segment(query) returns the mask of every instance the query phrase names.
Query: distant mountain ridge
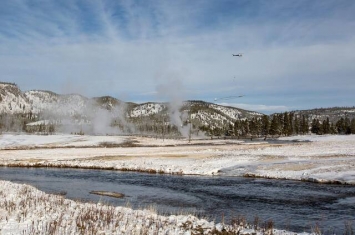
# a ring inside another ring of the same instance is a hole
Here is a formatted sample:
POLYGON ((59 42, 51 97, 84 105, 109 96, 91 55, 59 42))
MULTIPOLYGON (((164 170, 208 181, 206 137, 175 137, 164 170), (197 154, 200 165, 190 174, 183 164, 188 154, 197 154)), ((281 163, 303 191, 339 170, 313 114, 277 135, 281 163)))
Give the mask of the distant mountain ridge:
MULTIPOLYGON (((163 110, 169 106, 168 103, 152 102, 138 104, 130 102, 125 102, 110 96, 104 96, 100 97, 88 98, 79 94, 68 94, 62 95, 51 91, 41 90, 31 90, 23 93, 16 84, 0 82, 0 113, 21 113, 31 111, 35 114, 45 111, 49 109, 58 108, 58 105, 72 106, 68 112, 74 110, 79 110, 88 105, 92 105, 94 103, 99 106, 108 110, 121 105, 126 105, 131 107, 129 116, 135 117, 140 115, 140 110, 144 110, 142 115, 147 116, 163 110), (8 109, 9 106, 18 106, 22 103, 29 106, 27 109, 20 108, 8 109)), ((233 107, 223 106, 202 101, 196 101, 192 100, 183 102, 182 104, 185 108, 190 105, 196 107, 207 107, 215 109, 232 119, 244 118, 255 115, 258 116, 263 114, 260 113, 241 109, 233 107)))
MULTIPOLYGON (((37 90, 22 92, 16 84, 0 82, 0 129, 8 130, 12 130, 14 126, 18 126, 16 130, 25 129, 27 124, 45 120, 43 123, 51 122, 58 124, 70 123, 70 128, 75 129, 77 131, 87 128, 86 131, 91 133, 106 132, 113 126, 117 127, 120 131, 132 133, 135 132, 166 132, 165 128, 169 128, 169 131, 181 132, 187 133, 186 127, 192 124, 192 128, 198 130, 205 130, 217 133, 223 133, 234 125, 236 121, 249 120, 266 116, 261 113, 233 107, 224 106, 203 101, 195 100, 184 101, 177 104, 164 102, 150 102, 139 104, 131 102, 127 102, 108 96, 88 98, 79 94, 58 94, 51 91, 37 90), (18 118, 11 118, 15 116, 18 118)), ((322 121, 327 119, 334 123, 340 119, 348 117, 350 119, 355 118, 355 107, 334 107, 316 109, 289 111, 294 115, 300 117, 304 116, 310 124, 314 118, 322 121)), ((269 116, 280 115, 276 113, 269 116)))
POLYGON ((61 95, 51 91, 37 90, 22 92, 16 84, 6 83, 0 83, 0 115, 14 115, 21 116, 26 123, 44 120, 54 120, 55 123, 62 123, 64 119, 71 119, 71 122, 92 124, 100 120, 107 119, 107 121, 123 128, 131 127, 128 129, 150 129, 142 125, 151 125, 158 126, 154 129, 163 128, 158 125, 170 125, 174 126, 178 129, 182 126, 188 123, 193 123, 194 127, 207 126, 212 129, 217 128, 223 128, 233 123, 237 120, 263 116, 263 114, 257 112, 219 105, 202 101, 185 101, 178 104, 172 104, 165 102, 151 102, 139 104, 119 100, 113 97, 108 96, 89 98, 76 94, 61 95), (24 120, 27 115, 29 120, 24 120), (159 124, 163 121, 167 124, 159 124))
MULTIPOLYGON (((336 123, 334 122, 338 121, 341 118, 347 118, 351 119, 355 118, 355 106, 353 107, 337 107, 323 108, 319 108, 304 110, 296 110, 288 112, 293 114, 301 117, 304 116, 310 121, 314 119, 318 119, 320 121, 326 120, 328 118, 330 122, 336 123)), ((275 114, 279 114, 281 113, 277 113, 275 114)))

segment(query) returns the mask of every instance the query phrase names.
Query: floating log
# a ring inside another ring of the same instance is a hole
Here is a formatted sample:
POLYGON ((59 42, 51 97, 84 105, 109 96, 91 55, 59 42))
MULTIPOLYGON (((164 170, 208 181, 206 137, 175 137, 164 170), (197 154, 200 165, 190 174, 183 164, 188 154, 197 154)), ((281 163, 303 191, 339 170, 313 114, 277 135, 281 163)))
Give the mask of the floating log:
POLYGON ((121 198, 125 197, 125 195, 121 193, 116 192, 100 191, 90 191, 90 194, 94 194, 103 196, 107 196, 117 198, 121 198))

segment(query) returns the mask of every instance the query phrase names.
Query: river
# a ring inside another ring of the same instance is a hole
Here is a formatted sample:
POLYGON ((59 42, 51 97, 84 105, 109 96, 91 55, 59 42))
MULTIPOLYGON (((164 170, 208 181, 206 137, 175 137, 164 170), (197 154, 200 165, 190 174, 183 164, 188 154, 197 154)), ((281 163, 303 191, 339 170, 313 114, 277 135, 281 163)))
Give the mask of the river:
POLYGON ((322 232, 344 234, 344 223, 351 221, 355 228, 355 186, 319 184, 285 180, 255 179, 249 178, 218 176, 213 177, 158 175, 126 172, 98 170, 40 168, 14 168, 0 167, 0 179, 29 184, 49 193, 67 192, 66 197, 72 199, 76 199, 107 203, 118 206, 130 206, 135 209, 140 208, 155 207, 160 214, 170 214, 191 213, 209 220, 222 221, 229 224, 231 219, 240 216, 245 216, 251 223, 257 215, 261 221, 273 220, 276 228, 285 229, 296 232, 310 232, 316 224, 324 231, 322 232), (106 197, 90 194, 90 191, 111 191, 123 193, 127 196, 121 199, 106 197))

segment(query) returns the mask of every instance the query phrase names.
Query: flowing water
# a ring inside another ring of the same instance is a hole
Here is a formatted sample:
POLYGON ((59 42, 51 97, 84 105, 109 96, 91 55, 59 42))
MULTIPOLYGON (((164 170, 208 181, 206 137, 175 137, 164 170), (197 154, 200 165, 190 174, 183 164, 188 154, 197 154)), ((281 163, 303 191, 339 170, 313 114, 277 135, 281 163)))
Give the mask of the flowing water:
POLYGON ((273 220, 276 228, 285 229, 296 232, 310 232, 317 224, 324 232, 329 234, 334 232, 340 235, 344 233, 344 223, 352 223, 355 229, 355 186, 329 185, 283 180, 257 179, 234 177, 215 177, 158 175, 116 171, 42 168, 12 168, 0 167, 0 179, 29 184, 49 193, 67 192, 66 198, 103 202, 118 206, 125 206, 129 205, 134 208, 140 208, 155 207, 160 214, 192 213, 198 216, 219 222, 223 220, 227 223, 237 216, 245 216, 251 223, 257 215, 261 221, 273 220), (124 193, 126 197, 121 199, 106 197, 90 194, 90 191, 106 191, 124 193))

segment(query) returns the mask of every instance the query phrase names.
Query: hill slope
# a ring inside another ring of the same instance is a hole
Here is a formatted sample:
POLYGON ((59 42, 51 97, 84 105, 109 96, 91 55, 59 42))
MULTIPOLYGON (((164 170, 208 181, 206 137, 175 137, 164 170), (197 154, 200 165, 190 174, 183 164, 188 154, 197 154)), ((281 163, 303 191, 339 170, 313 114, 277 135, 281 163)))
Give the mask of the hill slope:
MULTIPOLYGON (((195 100, 182 102, 178 104, 151 102, 138 104, 122 101, 109 96, 88 98, 78 94, 72 94, 62 95, 49 91, 31 90, 23 93, 16 84, 0 82, 0 130, 26 130, 27 124, 31 123, 30 127, 37 126, 32 123, 54 124, 57 131, 104 134, 133 133, 155 133, 186 136, 192 132, 198 136, 200 130, 222 134, 232 126, 238 120, 249 120, 262 117, 261 113, 195 100)), ((328 118, 332 124, 343 118, 355 119, 355 107, 334 107, 317 109, 291 111, 294 117, 305 117, 309 124, 316 118, 321 122, 328 118)))
POLYGON ((342 118, 348 117, 350 119, 355 118, 355 107, 334 107, 330 108, 324 108, 305 110, 301 110, 293 111, 295 114, 300 116, 305 115, 308 120, 318 119, 321 121, 325 120, 329 117, 330 122, 335 122, 342 118))
POLYGON ((14 114, 21 113, 26 113, 30 111, 31 111, 31 107, 32 107, 30 102, 17 86, 16 84, 6 83, 0 83, 0 113, 14 114))
MULTIPOLYGON (((0 113, 4 115, 23 115, 24 123, 47 120, 57 124, 70 123, 70 125, 80 125, 82 130, 82 125, 101 126, 106 130, 113 126, 128 133, 141 132, 165 132, 164 128, 168 129, 173 132, 186 134, 186 127, 190 122, 194 130, 202 127, 207 127, 211 129, 222 129, 235 122, 236 120, 254 117, 259 117, 263 114, 232 107, 228 107, 202 101, 187 101, 177 104, 150 102, 141 104, 129 103, 108 96, 88 98, 78 94, 63 95, 48 91, 33 90, 22 93, 20 89, 14 84, 0 83, 1 91, 0 113)), ((85 131, 92 132, 98 128, 93 127, 85 131)))

